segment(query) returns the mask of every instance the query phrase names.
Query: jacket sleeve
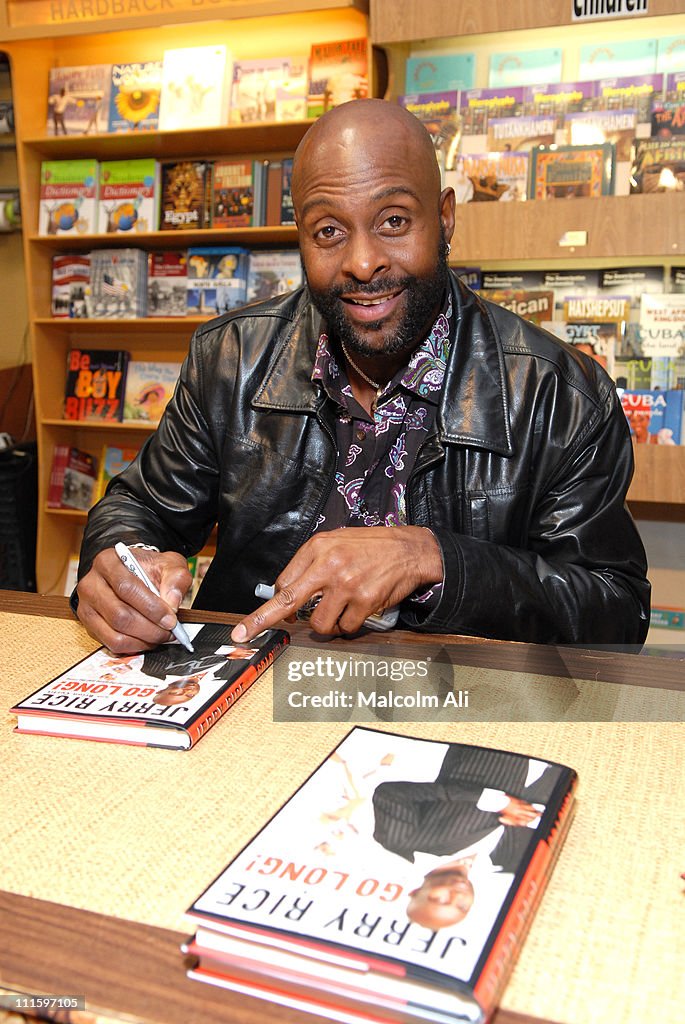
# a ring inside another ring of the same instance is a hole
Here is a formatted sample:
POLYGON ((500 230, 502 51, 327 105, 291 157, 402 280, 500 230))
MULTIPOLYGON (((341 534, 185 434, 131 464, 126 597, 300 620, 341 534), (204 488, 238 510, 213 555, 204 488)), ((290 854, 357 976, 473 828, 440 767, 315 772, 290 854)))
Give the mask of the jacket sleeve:
POLYGON ((632 446, 627 423, 613 386, 608 387, 600 404, 537 486, 525 549, 495 543, 440 528, 433 530, 442 551, 445 575, 439 603, 422 619, 420 611, 404 605, 402 620, 407 627, 428 632, 446 632, 519 641, 589 645, 641 645, 649 625, 649 586, 644 548, 624 502, 633 472, 632 446))
POLYGON ((219 481, 219 456, 215 448, 214 433, 203 412, 203 363, 197 356, 202 340, 195 332, 189 354, 183 365, 175 392, 163 415, 158 428, 147 441, 132 464, 109 484, 105 497, 90 511, 81 550, 79 578, 87 572, 99 551, 112 546, 118 541, 131 544, 140 542, 153 545, 162 550, 174 550, 188 556, 201 549, 209 536, 215 522, 219 481))

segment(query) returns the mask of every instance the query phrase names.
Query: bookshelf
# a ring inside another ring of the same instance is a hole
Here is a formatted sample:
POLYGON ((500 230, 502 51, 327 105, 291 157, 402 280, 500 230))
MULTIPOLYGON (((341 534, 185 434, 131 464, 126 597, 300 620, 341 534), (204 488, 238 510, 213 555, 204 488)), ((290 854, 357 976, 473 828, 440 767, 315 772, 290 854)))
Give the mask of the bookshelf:
MULTIPOLYGON (((551 203, 458 204, 451 259, 457 265, 478 265, 497 270, 512 264, 522 268, 629 265, 634 263, 660 265, 681 264, 685 258, 685 203, 681 194, 618 196, 551 203), (581 248, 559 245, 568 231, 587 231, 587 244, 581 248)), ((577 79, 577 53, 581 45, 600 41, 683 36, 684 0, 649 0, 649 17, 573 22, 571 0, 513 0, 509 3, 485 4, 472 0, 447 5, 441 0, 370 0, 371 42, 387 50, 390 86, 388 99, 405 93, 404 67, 407 57, 451 52, 467 52, 476 54, 476 86, 486 86, 487 64, 491 52, 564 46, 564 80, 577 79)), ((630 508, 641 518, 685 521, 685 446, 670 448, 636 445, 636 471, 629 495, 630 508)))
POLYGON ((101 247, 134 246, 146 250, 183 249, 190 245, 242 245, 252 248, 296 245, 296 230, 290 226, 223 230, 146 232, 134 236, 96 235, 45 237, 37 235, 40 167, 42 160, 93 157, 103 160, 150 156, 160 159, 194 158, 277 157, 292 153, 308 127, 308 121, 167 132, 47 137, 48 74, 50 67, 160 59, 165 48, 226 42, 233 59, 308 54, 313 42, 368 36, 366 4, 353 0, 245 4, 231 0, 208 3, 179 1, 165 13, 149 14, 156 4, 101 3, 96 8, 107 16, 95 21, 86 16, 96 5, 47 3, 37 0, 19 3, 8 0, 0 9, 0 48, 10 56, 15 97, 17 159, 24 230, 24 257, 33 366, 39 460, 39 496, 36 582, 41 593, 61 593, 70 554, 77 553, 86 513, 46 508, 46 502, 54 445, 65 442, 99 457, 105 444, 140 447, 152 428, 146 424, 79 423, 61 418, 67 351, 72 347, 126 349, 133 360, 181 361, 193 331, 205 318, 151 318, 132 320, 57 320, 50 316, 52 255, 101 247), (149 12, 124 19, 114 14, 128 9, 149 12))

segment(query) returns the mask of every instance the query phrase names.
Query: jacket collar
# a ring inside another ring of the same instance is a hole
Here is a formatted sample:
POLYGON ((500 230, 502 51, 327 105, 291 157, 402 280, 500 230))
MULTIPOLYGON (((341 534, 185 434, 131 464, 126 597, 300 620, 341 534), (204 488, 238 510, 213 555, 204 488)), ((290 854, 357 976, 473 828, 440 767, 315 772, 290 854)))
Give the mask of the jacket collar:
MULTIPOLYGON (((450 273, 455 313, 453 318, 455 337, 451 346, 438 413, 438 424, 441 441, 480 447, 505 455, 514 453, 509 420, 509 404, 502 347, 498 331, 484 302, 450 273)), ((310 302, 306 287, 295 312, 292 327, 275 353, 253 401, 253 407, 314 414, 325 400, 311 378, 318 340, 323 326, 321 318, 310 302)))

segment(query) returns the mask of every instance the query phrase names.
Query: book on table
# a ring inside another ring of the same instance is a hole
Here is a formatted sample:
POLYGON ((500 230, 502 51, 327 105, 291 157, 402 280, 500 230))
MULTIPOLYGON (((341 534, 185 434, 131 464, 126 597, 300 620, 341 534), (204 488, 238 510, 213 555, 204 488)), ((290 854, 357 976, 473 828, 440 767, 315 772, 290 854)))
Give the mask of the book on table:
POLYGON ((194 933, 183 946, 189 978, 339 1021, 483 1022, 497 1004, 571 821, 576 777, 574 770, 542 758, 355 727, 188 909, 194 933))
POLYGON ((290 640, 283 630, 266 630, 247 645, 236 645, 230 640, 231 625, 187 623, 185 627, 194 647, 192 654, 176 641, 137 655, 117 656, 102 647, 44 685, 9 710, 17 717, 17 732, 78 738, 189 750, 236 702, 272 663, 290 640))

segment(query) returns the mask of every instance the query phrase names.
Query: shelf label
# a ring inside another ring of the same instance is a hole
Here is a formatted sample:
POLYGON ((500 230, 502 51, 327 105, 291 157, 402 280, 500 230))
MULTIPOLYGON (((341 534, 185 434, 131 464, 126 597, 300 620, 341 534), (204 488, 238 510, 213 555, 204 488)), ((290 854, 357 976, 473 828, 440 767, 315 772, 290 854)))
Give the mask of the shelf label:
POLYGON ((648 0, 572 0, 572 21, 586 21, 599 19, 624 18, 643 16, 648 13, 648 0))
POLYGON ((565 232, 559 240, 558 245, 561 247, 583 247, 587 245, 588 233, 584 230, 570 230, 565 232))
POLYGON ((74 26, 91 22, 125 19, 132 20, 163 14, 174 21, 174 14, 179 14, 179 19, 190 12, 207 11, 225 11, 229 17, 232 9, 245 8, 244 0, 9 0, 7 7, 8 22, 13 27, 31 26, 39 33, 40 27, 63 25, 74 26))

